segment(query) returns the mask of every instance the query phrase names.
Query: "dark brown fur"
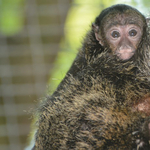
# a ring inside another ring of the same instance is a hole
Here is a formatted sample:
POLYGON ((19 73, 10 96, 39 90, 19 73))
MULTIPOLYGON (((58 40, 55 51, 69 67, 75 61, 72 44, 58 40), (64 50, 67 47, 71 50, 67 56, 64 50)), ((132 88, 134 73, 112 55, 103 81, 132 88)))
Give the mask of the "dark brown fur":
POLYGON ((35 143, 34 150, 130 150, 137 149, 136 138, 134 143, 133 131, 138 131, 144 135, 140 135, 145 138, 144 141, 147 145, 142 148, 149 149, 149 136, 146 131, 149 131, 150 122, 148 118, 149 114, 135 110, 134 109, 136 105, 140 102, 142 103, 145 98, 149 97, 150 93, 150 83, 148 79, 149 72, 148 59, 148 53, 150 49, 150 43, 149 28, 147 27, 146 20, 137 10, 125 5, 116 5, 103 11, 100 16, 99 15, 94 23, 100 26, 101 22, 108 12, 110 13, 115 11, 132 11, 139 16, 143 18, 144 30, 143 28, 144 33, 136 53, 133 58, 126 62, 122 62, 116 58, 116 56, 111 55, 110 50, 101 46, 96 39, 94 33, 93 29, 88 33, 83 43, 83 46, 78 55, 71 68, 62 82, 52 96, 48 97, 39 108, 38 112, 37 131, 35 137, 35 143))

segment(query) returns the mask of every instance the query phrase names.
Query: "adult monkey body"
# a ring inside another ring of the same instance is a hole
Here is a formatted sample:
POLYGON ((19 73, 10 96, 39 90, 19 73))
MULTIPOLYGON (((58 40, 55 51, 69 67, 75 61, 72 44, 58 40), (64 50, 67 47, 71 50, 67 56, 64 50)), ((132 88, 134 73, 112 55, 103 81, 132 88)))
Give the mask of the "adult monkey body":
POLYGON ((95 22, 92 26, 92 30, 88 33, 84 41, 83 46, 68 73, 53 95, 47 98, 40 107, 38 111, 37 132, 35 136, 35 143, 34 150, 106 150, 141 150, 139 149, 150 150, 150 143, 149 145, 150 138, 150 83, 148 80, 149 71, 148 60, 148 53, 150 49, 150 40, 149 29, 145 17, 135 9, 126 5, 116 5, 102 11, 100 15, 96 18, 95 22))

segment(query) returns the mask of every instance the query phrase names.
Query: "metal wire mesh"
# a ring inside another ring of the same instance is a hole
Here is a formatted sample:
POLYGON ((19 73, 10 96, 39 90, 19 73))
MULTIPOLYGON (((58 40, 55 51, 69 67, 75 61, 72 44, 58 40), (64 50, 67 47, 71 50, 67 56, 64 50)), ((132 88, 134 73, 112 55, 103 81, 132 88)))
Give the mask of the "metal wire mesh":
POLYGON ((63 30, 65 18, 70 4, 69 0, 29 0, 25 2, 25 24, 22 30, 17 34, 13 36, 9 37, 4 35, 0 33, 0 150, 20 150, 24 148, 26 144, 27 140, 27 136, 30 131, 30 126, 32 119, 30 119, 30 114, 28 114, 28 110, 35 107, 38 98, 42 96, 46 90, 46 86, 50 72, 53 66, 54 61, 57 55, 59 48, 59 44, 60 40, 63 35, 63 30))

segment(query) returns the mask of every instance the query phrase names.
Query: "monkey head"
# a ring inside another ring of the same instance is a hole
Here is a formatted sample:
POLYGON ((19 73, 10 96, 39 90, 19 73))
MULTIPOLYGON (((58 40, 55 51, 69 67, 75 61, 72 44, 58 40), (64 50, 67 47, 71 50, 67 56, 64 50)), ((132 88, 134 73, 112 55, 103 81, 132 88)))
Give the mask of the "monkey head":
POLYGON ((101 13, 96 19, 95 24, 92 25, 95 33, 95 37, 99 44, 105 48, 110 49, 111 53, 119 58, 119 60, 126 61, 132 58, 136 52, 141 41, 146 28, 147 23, 146 22, 146 18, 137 10, 129 6, 123 5, 116 5, 103 10, 101 13))

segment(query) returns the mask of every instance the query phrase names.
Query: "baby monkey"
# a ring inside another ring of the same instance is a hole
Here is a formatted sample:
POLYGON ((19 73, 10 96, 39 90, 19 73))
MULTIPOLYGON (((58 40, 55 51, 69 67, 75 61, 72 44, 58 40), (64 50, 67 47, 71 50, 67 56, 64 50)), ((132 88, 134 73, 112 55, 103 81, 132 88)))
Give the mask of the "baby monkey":
MULTIPOLYGON (((141 14, 135 10, 133 11, 136 11, 136 15, 132 10, 125 13, 115 13, 115 12, 108 15, 108 13, 103 19, 103 21, 100 21, 100 25, 98 24, 93 24, 93 28, 95 32, 95 36, 96 38, 102 46, 106 48, 106 47, 111 49, 112 54, 116 55, 119 59, 125 61, 125 60, 129 60, 135 53, 136 49, 137 51, 138 46, 142 39, 143 34, 145 27, 145 23, 144 25, 143 21, 145 22, 144 18, 140 16, 142 15, 141 14)), ((109 10, 114 8, 113 7, 107 9, 104 11, 111 11, 109 10)))
POLYGON ((148 77, 150 73, 149 63, 150 39, 148 21, 139 11, 127 5, 120 4, 109 7, 103 10, 92 25, 91 29, 87 34, 76 58, 66 76, 52 95, 47 97, 43 103, 39 108, 37 114, 37 130, 35 136, 35 143, 33 150, 150 150, 150 82, 148 77))

